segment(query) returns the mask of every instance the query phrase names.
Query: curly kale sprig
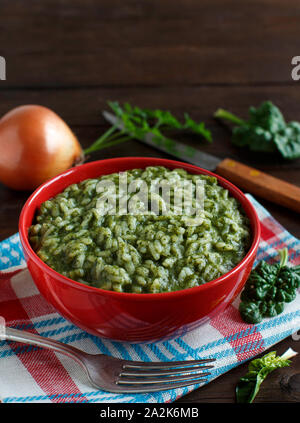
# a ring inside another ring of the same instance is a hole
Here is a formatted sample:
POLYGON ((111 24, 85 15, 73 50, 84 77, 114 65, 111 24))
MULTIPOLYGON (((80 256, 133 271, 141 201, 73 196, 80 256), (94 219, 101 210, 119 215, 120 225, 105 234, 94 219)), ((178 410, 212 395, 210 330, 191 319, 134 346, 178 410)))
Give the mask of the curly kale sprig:
POLYGON ((281 259, 279 263, 272 264, 262 261, 252 271, 241 294, 241 302, 239 308, 240 314, 243 320, 247 323, 259 323, 264 317, 273 317, 283 312, 285 304, 295 299, 297 290, 300 286, 300 266, 287 267, 288 257, 287 249, 278 250, 281 259))
POLYGON ((184 123, 177 120, 169 111, 144 109, 132 105, 128 103, 121 105, 116 101, 107 103, 122 123, 123 129, 120 129, 118 124, 114 125, 110 128, 97 140, 88 148, 83 152, 86 154, 121 143, 130 139, 144 139, 146 135, 152 133, 157 142, 166 141, 171 141, 166 135, 166 131, 175 130, 188 131, 197 135, 201 135, 206 141, 212 142, 211 132, 206 128, 203 122, 198 123, 191 119, 187 113, 184 114, 184 123))
POLYGON ((265 101, 258 108, 252 107, 249 108, 249 120, 243 120, 229 112, 223 109, 218 109, 214 115, 215 117, 229 121, 236 125, 233 129, 232 136, 232 143, 242 147, 246 146, 251 150, 261 152, 278 152, 286 159, 295 159, 300 157, 300 123, 293 121, 286 123, 282 114, 278 108, 271 101, 265 101))

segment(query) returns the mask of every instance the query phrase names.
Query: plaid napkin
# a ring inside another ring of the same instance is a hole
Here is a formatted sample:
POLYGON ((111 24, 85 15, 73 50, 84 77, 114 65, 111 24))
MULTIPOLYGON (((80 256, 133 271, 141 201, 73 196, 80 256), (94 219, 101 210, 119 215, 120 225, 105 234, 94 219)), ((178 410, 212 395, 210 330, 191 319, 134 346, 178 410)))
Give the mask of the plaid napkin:
MULTIPOLYGON (((270 319, 264 319, 260 324, 250 325, 243 323, 238 312, 239 298, 220 315, 211 319, 209 323, 176 339, 151 344, 132 344, 115 342, 93 336, 83 331, 64 319, 42 297, 35 286, 26 267, 17 233, 0 244, 0 316, 4 317, 7 325, 23 330, 30 331, 71 345, 90 353, 102 353, 133 360, 154 361, 185 360, 213 357, 217 359, 208 382, 258 354, 300 329, 300 295, 291 303, 287 305, 283 314, 270 319)), ((125 403, 146 402, 152 403, 171 402, 202 385, 197 385, 179 389, 146 394, 114 394, 94 389, 89 383, 83 371, 73 360, 51 351, 25 345, 0 341, 0 396, 3 402, 19 403, 24 402, 121 402, 125 403)), ((289 250, 290 261, 294 264, 300 264, 300 242, 290 234, 252 197, 248 195, 257 210, 262 226, 262 237, 258 253, 257 260, 267 259, 271 261, 277 258, 276 250, 285 247, 289 250)))

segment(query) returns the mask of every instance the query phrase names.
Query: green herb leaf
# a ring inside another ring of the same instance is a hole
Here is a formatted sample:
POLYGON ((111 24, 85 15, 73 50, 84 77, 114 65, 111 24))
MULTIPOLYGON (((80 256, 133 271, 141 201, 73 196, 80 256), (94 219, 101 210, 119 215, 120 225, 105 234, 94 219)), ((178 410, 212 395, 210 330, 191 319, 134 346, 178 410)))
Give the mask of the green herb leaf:
POLYGON ((185 121, 182 123, 173 116, 171 112, 157 109, 153 110, 147 109, 142 109, 136 106, 132 107, 129 103, 125 103, 122 108, 118 102, 108 102, 109 105, 116 115, 116 116, 120 118, 125 127, 126 131, 130 132, 133 137, 138 139, 145 136, 148 133, 154 133, 158 137, 166 138, 163 133, 163 131, 174 130, 188 130, 196 134, 201 135, 208 141, 212 142, 212 139, 210 131, 206 129, 203 122, 197 123, 190 118, 188 114, 184 114, 185 121))
POLYGON ((283 312, 285 303, 293 301, 296 297, 297 290, 300 286, 300 266, 290 267, 286 266, 288 259, 288 254, 287 249, 279 250, 280 263, 270 264, 262 260, 251 273, 240 296, 241 302, 239 306, 240 315, 245 322, 253 324, 259 323, 264 317, 273 317, 283 312))
POLYGON ((232 143, 241 147, 247 146, 251 150, 261 152, 278 152, 286 159, 295 159, 300 157, 300 123, 296 122, 286 123, 282 114, 278 108, 271 101, 265 101, 258 108, 252 107, 249 108, 249 119, 246 121, 242 120, 233 114, 222 109, 220 109, 215 113, 215 117, 229 121, 237 125, 233 128, 232 135, 232 143))
POLYGON ((283 130, 274 135, 274 141, 277 147, 277 148, 284 158, 289 159, 296 159, 300 157, 300 123, 296 122, 290 122, 283 130))
POLYGON ((197 123, 193 120, 190 117, 186 112, 184 116, 185 117, 185 121, 181 128, 190 130, 196 134, 202 135, 207 141, 212 142, 212 139, 211 132, 205 128, 205 124, 203 122, 199 123, 197 123))
POLYGON ((238 403, 252 403, 258 392, 260 388, 261 384, 265 379, 273 370, 284 367, 289 366, 291 362, 288 360, 297 354, 297 353, 291 349, 289 349, 281 356, 277 356, 275 351, 269 353, 260 358, 252 360, 249 364, 248 368, 248 372, 245 376, 241 378, 236 388, 236 399, 238 403))
POLYGON ((195 134, 200 135, 208 141, 212 142, 211 132, 206 128, 203 122, 198 123, 191 119, 188 114, 184 115, 185 121, 182 123, 173 116, 171 112, 157 109, 156 110, 142 109, 136 106, 133 106, 129 103, 125 103, 122 107, 117 101, 111 102, 111 100, 108 104, 112 110, 122 123, 123 129, 119 129, 118 125, 114 125, 88 148, 83 152, 86 154, 132 139, 137 139, 142 140, 146 135, 150 133, 154 135, 155 142, 165 145, 174 143, 174 141, 166 137, 164 133, 170 130, 174 130, 189 131, 195 134))

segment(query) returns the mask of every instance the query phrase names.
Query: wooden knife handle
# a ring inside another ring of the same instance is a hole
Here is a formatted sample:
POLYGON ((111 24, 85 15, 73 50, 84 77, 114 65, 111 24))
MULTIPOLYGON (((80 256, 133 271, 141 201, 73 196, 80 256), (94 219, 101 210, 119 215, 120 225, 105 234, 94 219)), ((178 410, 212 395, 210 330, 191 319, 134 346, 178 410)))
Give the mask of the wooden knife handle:
POLYGON ((242 189, 260 197, 300 213, 300 187, 291 184, 255 169, 233 160, 226 158, 217 167, 216 172, 230 181, 242 189))

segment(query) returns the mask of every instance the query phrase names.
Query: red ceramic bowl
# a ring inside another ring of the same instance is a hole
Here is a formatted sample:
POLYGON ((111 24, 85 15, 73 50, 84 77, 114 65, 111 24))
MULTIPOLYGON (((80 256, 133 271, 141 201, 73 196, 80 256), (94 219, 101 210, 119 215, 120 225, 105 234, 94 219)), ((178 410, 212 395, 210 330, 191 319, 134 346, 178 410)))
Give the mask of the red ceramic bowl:
POLYGON ((206 322, 215 315, 223 311, 234 299, 244 286, 252 267, 257 251, 260 235, 260 224, 254 208, 242 192, 228 181, 203 169, 184 163, 165 159, 129 157, 91 162, 71 169, 41 185, 30 197, 25 204, 20 216, 19 229, 21 241, 29 270, 38 289, 60 314, 87 332, 98 336, 122 341, 137 342, 151 341, 179 335, 206 322), (88 286, 70 279, 58 273, 48 266, 35 254, 28 240, 28 229, 31 225, 37 210, 42 203, 62 191, 69 185, 87 179, 110 173, 137 168, 144 168, 148 166, 164 166, 171 169, 176 168, 182 168, 193 174, 206 174, 215 176, 223 187, 229 190, 231 194, 239 201, 250 220, 252 231, 252 241, 251 246, 247 254, 239 264, 229 272, 217 279, 200 286, 170 293, 144 294, 118 293, 88 286))

